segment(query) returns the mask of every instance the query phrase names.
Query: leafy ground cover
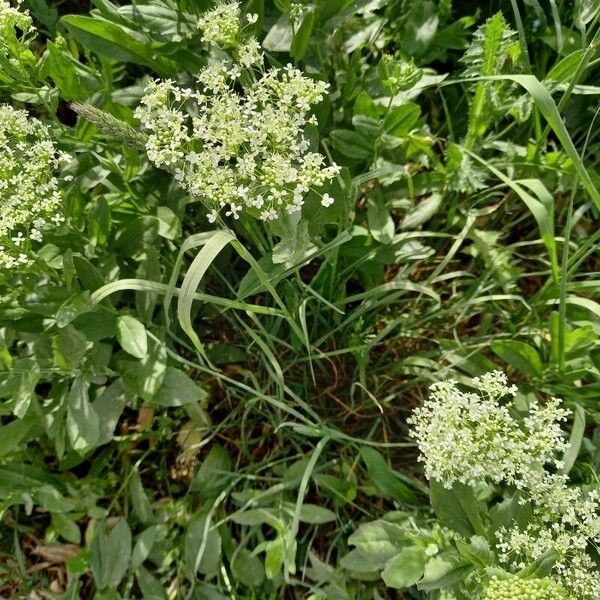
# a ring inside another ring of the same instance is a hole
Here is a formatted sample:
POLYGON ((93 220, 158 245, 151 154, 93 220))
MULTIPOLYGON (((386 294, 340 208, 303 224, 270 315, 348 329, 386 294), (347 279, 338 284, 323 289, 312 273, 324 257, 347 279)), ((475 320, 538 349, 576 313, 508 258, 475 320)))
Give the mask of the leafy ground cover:
POLYGON ((8 598, 195 600, 303 598, 313 600, 599 598, 600 334, 598 59, 600 4, 595 0, 502 2, 337 0, 213 3, 204 0, 70 1, 29 0, 21 4, 0 0, 0 596, 8 598))

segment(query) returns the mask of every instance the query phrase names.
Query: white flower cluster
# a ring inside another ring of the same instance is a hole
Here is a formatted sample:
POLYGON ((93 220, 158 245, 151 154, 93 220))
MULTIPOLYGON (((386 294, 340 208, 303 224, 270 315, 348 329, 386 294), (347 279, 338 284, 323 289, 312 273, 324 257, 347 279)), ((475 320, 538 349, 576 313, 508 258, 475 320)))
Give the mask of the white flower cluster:
POLYGON ((566 591, 558 586, 549 578, 522 579, 515 577, 511 577, 504 579, 500 579, 494 576, 486 588, 483 596, 483 600, 568 600, 569 596, 567 595, 566 591))
MULTIPOLYGON (((474 486, 489 483, 511 485, 521 491, 521 503, 531 505, 532 515, 527 527, 513 526, 496 531, 496 544, 500 561, 514 571, 520 571, 552 549, 557 557, 551 577, 577 599, 600 600, 600 577, 594 561, 587 552, 590 547, 600 545, 600 494, 595 490, 586 494, 579 488, 568 486, 568 477, 560 473, 563 463, 559 458, 567 448, 560 424, 569 413, 560 407, 560 400, 552 398, 543 406, 535 402, 526 417, 521 420, 513 417, 514 406, 510 400, 501 405, 499 400, 516 395, 516 387, 508 385, 506 376, 498 370, 470 381, 478 393, 461 392, 453 381, 433 384, 429 398, 423 407, 416 409, 410 422, 413 427, 412 433, 422 453, 427 477, 438 481, 447 488, 458 482, 474 486)), ((534 598, 536 595, 511 595, 507 590, 505 595, 485 596, 491 598, 534 598)))
POLYGON ((27 266, 31 261, 28 251, 32 241, 41 242, 43 229, 48 222, 57 225, 64 220, 61 212, 62 198, 54 172, 69 156, 57 151, 50 137, 48 130, 39 120, 29 117, 25 111, 15 109, 9 105, 0 105, 0 268, 9 269, 27 266))
MULTIPOLYGON (((221 63, 208 65, 197 75, 198 89, 180 87, 170 80, 149 82, 136 115, 149 135, 146 148, 149 159, 157 166, 171 171, 181 186, 193 196, 199 197, 210 209, 209 220, 213 223, 224 208, 225 216, 238 218, 242 210, 265 221, 277 219, 282 212, 294 213, 300 210, 307 193, 332 179, 340 171, 337 165, 325 166, 323 155, 309 151, 310 144, 305 134, 306 125, 316 123, 315 116, 308 116, 311 107, 321 101, 328 87, 327 83, 310 79, 293 67, 264 69, 260 45, 253 37, 236 46, 233 62, 229 68, 221 63)), ((232 5, 222 5, 215 10, 220 15, 233 13, 232 5)), ((324 193, 321 204, 328 207, 333 201, 330 195, 324 193)), ((227 37, 234 30, 227 25, 222 34, 227 37)), ((215 15, 213 24, 220 22, 215 15)))
POLYGON ((411 434, 416 440, 421 453, 419 460, 424 461, 426 476, 439 482, 449 489, 457 482, 475 486, 484 482, 507 483, 521 489, 530 489, 530 481, 545 463, 560 466, 554 455, 566 448, 560 425, 569 412, 560 407, 560 400, 553 398, 545 405, 533 404, 527 417, 522 422, 512 417, 513 402, 499 403, 502 398, 516 396, 516 386, 509 386, 505 374, 497 370, 471 380, 471 386, 478 391, 474 393, 461 392, 453 381, 443 381, 431 385, 429 399, 415 411, 409 422, 412 426, 411 434))
POLYGON ((219 2, 215 8, 204 13, 198 22, 198 27, 203 33, 202 41, 215 43, 224 47, 233 47, 237 45, 240 28, 240 5, 236 2, 219 2))
POLYGON ((580 488, 567 487, 568 480, 564 475, 544 473, 539 487, 531 491, 530 498, 532 509, 532 519, 525 529, 515 526, 500 529, 496 534, 500 561, 513 569, 518 570, 538 559, 551 549, 555 552, 557 559, 553 567, 553 575, 565 588, 569 589, 575 598, 597 600, 600 596, 600 575, 595 562, 587 552, 588 547, 600 545, 600 495, 595 489, 585 495, 580 488))
POLYGON ((27 47, 26 40, 26 36, 34 30, 31 17, 27 11, 20 10, 20 6, 21 2, 17 2, 15 8, 6 0, 0 0, 0 52, 5 59, 9 57, 18 59, 21 50, 27 47), (16 33, 18 29, 21 33, 16 33))

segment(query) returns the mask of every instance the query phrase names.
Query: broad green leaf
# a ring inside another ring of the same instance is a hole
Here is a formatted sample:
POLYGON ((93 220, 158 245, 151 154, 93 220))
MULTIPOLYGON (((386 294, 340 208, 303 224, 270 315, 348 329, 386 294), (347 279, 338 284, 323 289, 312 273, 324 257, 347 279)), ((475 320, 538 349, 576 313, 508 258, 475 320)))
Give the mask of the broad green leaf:
POLYGON ((418 500, 411 489, 403 483, 388 465, 383 456, 376 450, 370 447, 364 447, 361 451, 361 455, 366 465, 369 476, 372 481, 379 490, 388 495, 398 502, 416 504, 418 500))
POLYGON ((99 55, 116 61, 131 62, 151 67, 156 66, 151 46, 147 43, 139 40, 119 25, 101 18, 78 15, 68 15, 62 18, 62 22, 77 41, 83 46, 99 55))
POLYGON ((356 546, 357 550, 366 558, 377 564, 382 568, 388 560, 395 556, 402 547, 405 539, 405 532, 399 525, 380 520, 361 525, 349 538, 348 541, 349 545, 356 546))
POLYGON ((374 239, 383 244, 389 244, 394 237, 395 229, 395 225, 390 213, 389 209, 386 205, 381 194, 374 193, 369 195, 367 202, 367 216, 369 229, 374 239))
POLYGON ((141 532, 137 538, 132 552, 131 561, 131 565, 134 570, 138 568, 147 558, 157 538, 158 530, 156 526, 151 526, 141 532))
POLYGON ((315 524, 322 524, 331 522, 336 520, 336 514, 332 511, 324 507, 314 504, 306 503, 302 505, 300 512, 300 521, 304 523, 315 524))
POLYGON ((110 588, 116 588, 119 584, 128 570, 132 547, 132 535, 126 520, 123 517, 107 535, 106 525, 102 523, 98 527, 91 545, 91 567, 95 582, 99 589, 110 588))
POLYGON ((88 384, 82 378, 77 378, 72 384, 68 399, 67 418, 67 430, 69 439, 74 450, 83 455, 94 448, 98 441, 100 435, 99 418, 89 401, 88 392, 88 384))
POLYGON ((287 15, 283 14, 275 24, 271 28, 263 40, 262 45, 265 50, 273 52, 288 52, 290 51, 293 39, 293 32, 287 15))
POLYGON ((411 129, 415 126, 419 118, 421 111, 420 107, 416 104, 412 103, 407 103, 392 110, 385 120, 384 125, 384 129, 388 134, 400 137, 409 133, 411 129))
POLYGON ((205 400, 207 396, 207 392, 197 384, 184 372, 174 367, 166 367, 162 384, 150 401, 155 404, 167 407, 174 407, 197 402, 201 402, 205 400))
POLYGON ((133 317, 126 315, 121 315, 117 321, 117 338, 122 348, 131 355, 137 358, 143 359, 147 354, 148 346, 146 329, 143 324, 133 317))
POLYGON ((147 523, 151 521, 153 516, 152 510, 148 496, 143 487, 138 471, 136 470, 134 474, 132 475, 129 486, 132 505, 134 515, 138 518, 141 523, 147 523))
POLYGON ((168 597, 163 585, 156 579, 153 574, 141 565, 137 567, 136 576, 137 581, 143 596, 143 600, 168 600, 168 597))
POLYGON ((190 491, 197 492, 203 495, 204 497, 218 494, 227 484, 231 477, 231 460, 226 450, 222 447, 218 445, 213 445, 210 451, 200 466, 191 483, 190 487, 190 491))
POLYGON ((356 574, 367 574, 376 573, 378 577, 383 565, 384 564, 372 557, 365 557, 358 549, 354 549, 344 555, 339 560, 339 566, 346 570, 356 574))
POLYGON ((480 516, 481 508, 475 499, 473 491, 468 486, 456 483, 450 491, 432 479, 430 483, 430 496, 431 504, 441 524, 468 538, 473 534, 484 535, 485 531, 480 516))
POLYGON ((9 423, 0 427, 0 456, 3 456, 18 449, 30 431, 33 425, 33 421, 29 418, 23 419, 16 419, 9 423))
POLYGON ((366 160, 370 159, 373 154, 373 146, 370 141, 358 133, 354 131, 343 129, 335 129, 330 134, 331 143, 335 150, 350 158, 366 160))
POLYGON ((210 519, 204 514, 199 513, 193 517, 187 529, 184 539, 184 562, 190 580, 194 581, 198 572, 204 575, 214 575, 218 570, 220 562, 221 546, 221 538, 217 530, 211 527, 210 519))
POLYGON ((534 377, 541 377, 543 370, 543 365, 540 357, 537 351, 527 343, 516 340, 497 340, 491 343, 491 350, 506 362, 528 375, 534 377))
POLYGON ((410 547, 404 549, 398 554, 387 562, 381 575, 383 580, 388 587, 399 589, 411 587, 417 583, 423 576, 426 560, 426 556, 423 549, 416 547, 410 547))
POLYGON ((256 587, 261 586, 265 578, 265 571, 264 566, 261 560, 258 556, 254 556, 249 550, 242 548, 236 551, 231 567, 234 575, 242 584, 252 587, 256 587))
POLYGON ((408 212, 403 219, 400 226, 403 229, 413 229, 421 225, 430 219, 438 211, 442 204, 443 199, 443 195, 439 193, 433 193, 427 198, 418 203, 415 207, 408 212))
POLYGON ((464 580, 467 575, 472 569, 471 565, 466 565, 451 558, 446 558, 442 556, 431 558, 426 564, 423 578, 418 582, 417 586, 418 590, 429 591, 451 587, 456 584, 464 580))

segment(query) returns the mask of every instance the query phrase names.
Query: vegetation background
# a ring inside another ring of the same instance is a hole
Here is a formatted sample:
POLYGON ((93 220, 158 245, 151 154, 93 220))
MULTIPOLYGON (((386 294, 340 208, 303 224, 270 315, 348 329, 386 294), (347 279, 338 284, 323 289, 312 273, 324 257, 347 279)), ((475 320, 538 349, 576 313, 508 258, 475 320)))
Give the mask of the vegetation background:
POLYGON ((449 378, 462 382, 495 368, 505 369, 524 397, 556 395, 573 411, 570 475, 578 483, 596 485, 599 462, 600 318, 598 75, 599 5, 596 0, 537 0, 494 2, 375 0, 321 0, 291 4, 285 0, 249 0, 241 11, 259 15, 251 30, 261 42, 269 66, 293 64, 331 87, 315 111, 319 123, 308 132, 314 147, 344 168, 327 190, 336 201, 326 210, 309 196, 298 227, 261 228, 251 216, 227 221, 236 241, 218 249, 211 265, 198 265, 192 236, 211 230, 203 205, 188 197, 165 172, 153 167, 136 143, 134 113, 149 78, 169 78, 188 86, 207 61, 228 61, 222 50, 203 43, 196 21, 213 4, 203 0, 141 0, 134 3, 27 0, 38 33, 17 68, 0 54, 0 98, 49 124, 59 147, 73 157, 64 172, 73 177, 65 193, 66 222, 47 235, 33 271, 0 274, 0 593, 3 597, 119 599, 444 598, 438 589, 385 584, 380 571, 348 543, 359 526, 394 510, 395 518, 432 526, 429 492, 405 421, 435 380, 449 378), (194 271, 199 279, 186 296, 180 280, 194 271), (190 324, 202 342, 201 350, 189 336, 190 324))

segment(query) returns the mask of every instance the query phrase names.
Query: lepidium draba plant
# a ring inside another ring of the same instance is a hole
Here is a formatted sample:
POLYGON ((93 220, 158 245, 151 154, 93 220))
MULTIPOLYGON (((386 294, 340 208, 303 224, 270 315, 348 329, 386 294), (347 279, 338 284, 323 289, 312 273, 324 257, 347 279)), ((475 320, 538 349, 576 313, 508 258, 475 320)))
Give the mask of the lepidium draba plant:
MULTIPOLYGON (((240 23, 240 10, 237 3, 227 3, 204 14, 199 24, 205 42, 218 45, 231 54, 228 66, 220 60, 205 67, 196 77, 197 87, 183 87, 170 80, 150 82, 136 114, 148 135, 146 150, 151 163, 174 173, 175 178, 190 195, 201 200, 208 208, 208 221, 215 222, 220 214, 237 219, 242 211, 263 221, 274 221, 283 213, 299 213, 309 190, 316 190, 340 172, 335 163, 326 167, 322 154, 311 150, 305 127, 316 123, 315 115, 310 115, 311 108, 322 100, 328 88, 327 82, 312 80, 290 65, 283 68, 266 68, 259 43, 255 38, 245 35, 240 23)), ((325 208, 334 201, 326 192, 320 196, 325 208)), ((256 16, 246 15, 246 21, 253 22, 256 16)))
POLYGON ((47 127, 38 120, 29 116, 26 111, 16 109, 9 105, 0 105, 0 204, 2 208, 0 215, 0 267, 6 269, 22 269, 31 265, 34 259, 31 250, 43 240, 43 231, 48 225, 55 226, 64 221, 62 209, 62 194, 55 171, 70 157, 58 150, 51 138, 47 127))
MULTIPOLYGON (((430 523, 420 532, 406 525, 385 531, 399 552, 391 554, 381 566, 384 581, 391 587, 409 587, 413 585, 424 591, 442 590, 452 598, 509 599, 513 600, 573 598, 594 600, 600 597, 597 545, 600 541, 599 493, 596 489, 571 485, 562 459, 569 446, 562 427, 569 414, 559 399, 530 400, 526 409, 516 387, 509 384, 505 373, 494 371, 466 381, 467 392, 454 381, 440 381, 431 386, 428 399, 415 410, 409 421, 430 486, 431 502, 436 518, 435 524, 448 533, 443 544, 424 543, 430 523), (406 577, 406 557, 409 553, 414 560, 410 577, 406 577), (451 577, 449 573, 460 573, 460 577, 451 577)), ((360 551, 361 529, 355 536, 360 551)))

